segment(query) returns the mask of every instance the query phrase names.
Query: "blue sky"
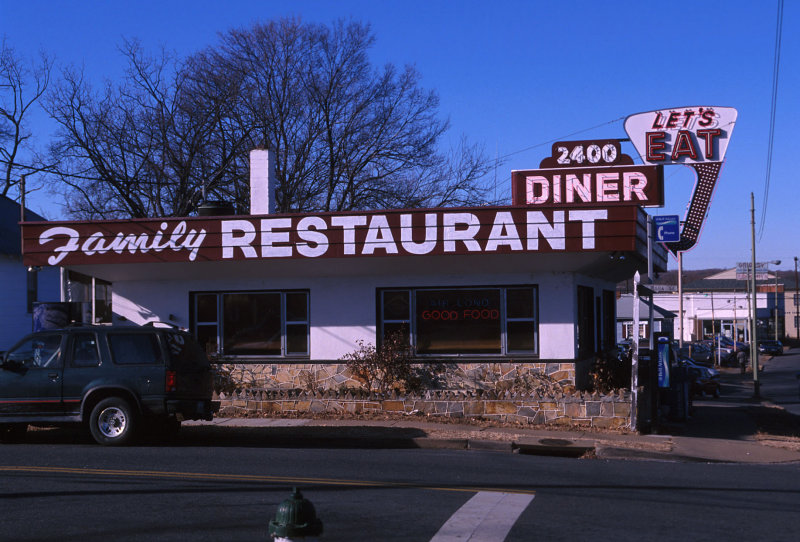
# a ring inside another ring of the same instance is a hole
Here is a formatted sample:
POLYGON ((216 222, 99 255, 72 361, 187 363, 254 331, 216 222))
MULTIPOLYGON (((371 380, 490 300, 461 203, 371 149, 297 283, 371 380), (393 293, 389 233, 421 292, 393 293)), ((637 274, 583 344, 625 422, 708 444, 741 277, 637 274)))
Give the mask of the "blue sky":
MULTIPOLYGON (((757 227, 761 220, 765 189, 777 8, 777 2, 677 0, 666 4, 635 1, 483 1, 391 0, 195 1, 75 2, 0 0, 0 34, 24 57, 46 49, 61 64, 83 65, 93 80, 116 79, 125 65, 116 49, 123 37, 138 37, 147 48, 168 47, 183 56, 216 43, 220 32, 283 16, 300 16, 304 21, 326 23, 342 18, 371 23, 377 42, 371 53, 374 63, 414 64, 423 76, 422 84, 440 93, 442 114, 450 118, 452 142, 463 136, 484 144, 488 155, 508 158, 497 171, 497 195, 510 195, 510 170, 537 168, 554 140, 626 138, 622 119, 630 114, 662 108, 702 105, 737 107, 739 115, 700 243, 684 255, 684 268, 731 267, 741 261, 750 261, 750 192, 755 194, 757 227)), ((790 133, 800 119, 800 31, 800 1, 785 4, 773 160, 765 227, 757 243, 757 260, 782 260, 781 269, 794 268, 793 256, 800 256, 800 212, 795 167, 798 142, 790 133)), ((666 206, 651 213, 684 215, 694 184, 694 171, 682 166, 668 166, 665 171, 666 206)), ((54 219, 61 213, 41 191, 35 195, 32 206, 54 219)), ((53 126, 37 118, 36 129, 43 143, 53 126)), ((631 145, 622 148, 635 156, 631 145)))

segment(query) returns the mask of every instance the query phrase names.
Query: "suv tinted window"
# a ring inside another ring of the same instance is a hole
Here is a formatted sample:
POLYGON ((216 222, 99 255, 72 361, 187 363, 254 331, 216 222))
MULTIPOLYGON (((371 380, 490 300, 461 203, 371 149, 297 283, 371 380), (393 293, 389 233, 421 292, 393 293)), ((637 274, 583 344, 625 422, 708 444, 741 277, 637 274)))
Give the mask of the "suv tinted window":
POLYGON ((205 353, 198 343, 192 338, 186 334, 168 332, 165 333, 170 359, 170 364, 171 368, 205 367, 209 365, 208 359, 205 353))
POLYGON ((112 356, 112 359, 115 364, 151 364, 153 365, 161 363, 161 353, 157 337, 154 333, 108 333, 107 337, 112 356))
POLYGON ((36 335, 27 339, 8 352, 7 359, 11 362, 15 362, 27 367, 46 367, 51 368, 62 367, 61 349, 62 335, 54 333, 36 335))
POLYGON ((97 345, 97 340, 94 333, 77 333, 73 335, 72 360, 72 366, 79 367, 92 367, 100 365, 100 358, 97 345))

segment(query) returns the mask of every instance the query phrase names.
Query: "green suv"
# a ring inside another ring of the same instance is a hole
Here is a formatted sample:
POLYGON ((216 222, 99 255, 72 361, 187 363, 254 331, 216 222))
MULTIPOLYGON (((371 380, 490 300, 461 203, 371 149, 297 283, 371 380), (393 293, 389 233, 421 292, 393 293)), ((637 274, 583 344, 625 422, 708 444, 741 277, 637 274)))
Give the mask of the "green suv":
POLYGON ((156 327, 91 326, 38 332, 24 338, 3 355, 0 367, 0 438, 8 440, 20 437, 30 424, 43 425, 83 423, 97 442, 104 445, 120 445, 128 443, 143 429, 177 430, 182 420, 211 419, 220 403, 212 401, 213 377, 207 356, 191 336, 184 332, 156 327))

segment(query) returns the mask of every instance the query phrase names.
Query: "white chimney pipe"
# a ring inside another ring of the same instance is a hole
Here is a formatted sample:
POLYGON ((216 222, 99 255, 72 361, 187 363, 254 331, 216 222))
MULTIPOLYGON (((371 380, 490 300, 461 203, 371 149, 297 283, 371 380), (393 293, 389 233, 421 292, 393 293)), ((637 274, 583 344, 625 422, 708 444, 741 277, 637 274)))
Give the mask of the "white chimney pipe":
POLYGON ((263 149, 255 149, 250 151, 250 215, 256 215, 275 214, 275 177, 274 164, 271 151, 263 149))

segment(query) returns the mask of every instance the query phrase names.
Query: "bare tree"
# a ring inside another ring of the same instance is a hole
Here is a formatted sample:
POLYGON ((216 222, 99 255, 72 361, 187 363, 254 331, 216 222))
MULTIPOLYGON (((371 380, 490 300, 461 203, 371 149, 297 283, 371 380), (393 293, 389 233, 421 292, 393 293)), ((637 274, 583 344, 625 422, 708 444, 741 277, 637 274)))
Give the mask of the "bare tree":
POLYGON ((306 24, 294 19, 283 19, 224 34, 221 47, 209 55, 209 61, 242 82, 242 106, 248 111, 243 117, 253 124, 253 146, 270 148, 276 153, 277 201, 278 210, 333 211, 398 207, 461 205, 485 202, 489 191, 479 183, 492 166, 478 146, 463 143, 447 154, 438 147, 450 124, 439 117, 439 99, 435 92, 420 88, 418 72, 410 65, 400 70, 391 64, 375 70, 368 60, 368 51, 375 41, 368 24, 338 22, 330 26, 306 24))
POLYGON ((182 216, 190 213, 204 193, 231 181, 228 177, 235 175, 234 164, 238 156, 247 151, 240 136, 233 133, 228 104, 236 103, 236 85, 230 85, 227 80, 197 81, 190 62, 179 62, 163 50, 159 56, 147 56, 137 41, 126 41, 121 50, 129 63, 124 78, 117 86, 108 82, 102 91, 95 92, 79 71, 67 70, 48 99, 47 110, 60 126, 59 138, 51 145, 51 155, 59 157, 58 177, 67 188, 68 207, 74 215, 85 218, 112 217, 182 216))
POLYGON ((20 181, 21 176, 38 172, 45 168, 37 158, 31 144, 33 135, 28 128, 31 111, 43 96, 49 83, 52 61, 43 54, 37 62, 27 63, 20 59, 13 48, 8 46, 5 39, 0 44, 0 165, 2 169, 0 180, 0 195, 6 196, 20 181))
POLYGON ((394 207, 471 204, 485 201, 487 190, 479 182, 491 166, 479 147, 464 143, 451 154, 438 149, 449 122, 440 118, 437 93, 420 88, 420 76, 412 66, 399 69, 389 64, 378 70, 369 63, 368 52, 375 40, 368 26, 359 23, 307 24, 294 19, 283 19, 222 34, 221 42, 180 62, 165 54, 149 58, 137 42, 126 42, 122 48, 129 67, 123 81, 95 93, 78 72, 68 70, 49 98, 47 109, 62 129, 51 150, 60 161, 57 174, 66 187, 72 213, 80 217, 161 216, 190 214, 202 192, 234 202, 241 210, 249 207, 248 154, 251 148, 269 148, 276 154, 277 206, 280 211, 334 211, 394 207))

